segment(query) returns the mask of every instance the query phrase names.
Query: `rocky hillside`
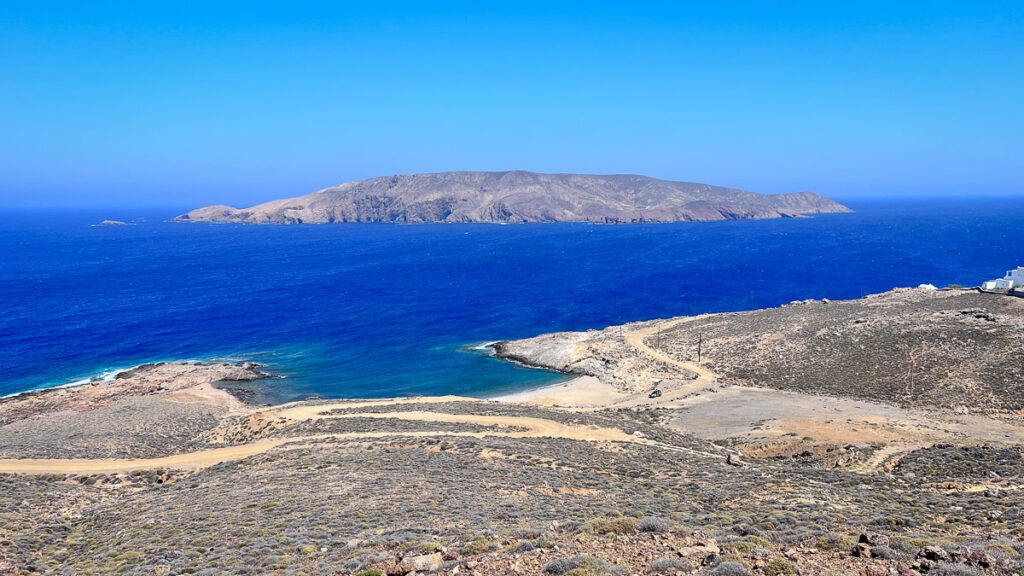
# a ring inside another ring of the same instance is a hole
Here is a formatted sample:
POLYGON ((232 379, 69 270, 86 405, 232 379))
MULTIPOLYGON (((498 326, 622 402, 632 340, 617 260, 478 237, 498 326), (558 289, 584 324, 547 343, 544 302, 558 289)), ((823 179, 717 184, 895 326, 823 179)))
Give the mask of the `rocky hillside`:
POLYGON ((346 183, 301 197, 273 201, 246 209, 218 205, 196 209, 173 220, 184 222, 276 223, 280 224, 374 222, 401 223, 456 222, 581 222, 620 223, 698 221, 792 217, 809 214, 849 212, 849 208, 810 192, 770 195, 696 183, 666 181, 638 175, 541 174, 522 171, 503 172, 451 172, 428 174, 396 175, 346 183))
MULTIPOLYGON (((629 575, 742 576, 826 575, 1005 576, 1022 573, 1024 492, 1018 489, 1024 467, 1018 446, 927 447, 911 454, 898 474, 859 474, 846 469, 805 466, 800 458, 737 460, 720 447, 665 428, 659 411, 576 412, 462 399, 419 398, 375 401, 323 401, 253 409, 221 416, 217 429, 235 431, 230 440, 215 438, 195 427, 174 431, 168 442, 186 456, 125 461, 65 460, 41 446, 49 472, 0 474, 0 574, 251 575, 625 576, 629 575), (217 464, 199 457, 213 448, 244 452, 217 464), (98 471, 94 467, 121 463, 122 472, 98 471)), ((92 430, 129 428, 151 435, 138 411, 94 412, 92 430)), ((17 425, 51 431, 60 421, 29 414, 17 425)), ((107 440, 97 433, 78 441, 102 447, 107 440)), ((164 392, 133 398, 174 401, 164 392)), ((0 465, 18 468, 20 460, 0 460, 0 465)), ((193 403, 180 402, 177 418, 193 403)))
MULTIPOLYGON (((786 576, 1009 576, 1024 573, 1024 429, 1014 420, 957 416, 957 433, 936 444, 917 416, 901 417, 898 409, 865 414, 832 400, 815 407, 809 394, 736 395, 764 390, 714 384, 697 405, 682 397, 647 407, 577 410, 446 396, 351 400, 321 399, 275 406, 244 404, 219 388, 224 381, 248 382, 267 377, 255 364, 171 363, 141 366, 109 380, 72 388, 45 390, 0 400, 0 575, 74 574, 175 575, 502 576, 786 576), (703 437, 708 423, 729 423, 749 413, 756 424, 722 442, 703 437), (816 412, 826 419, 819 428, 777 428, 784 418, 792 425, 816 412), (836 440, 837 428, 863 430, 854 443, 836 440), (750 413, 766 404, 789 406, 785 414, 750 413), (908 436, 887 436, 884 429, 903 429, 908 436)), ((803 362, 809 382, 822 378, 816 363, 850 376, 851 387, 865 384, 828 339, 849 336, 848 325, 868 328, 859 341, 881 338, 873 352, 918 329, 925 340, 941 333, 953 349, 990 332, 1001 336, 980 342, 1005 356, 1002 366, 1013 370, 1021 364, 1000 339, 1015 330, 1024 299, 970 292, 901 291, 859 301, 800 303, 771 311, 705 316, 674 323, 647 323, 573 336, 569 350, 543 359, 591 371, 663 371, 683 352, 688 322, 705 333, 716 366, 736 380, 731 364, 746 354, 752 366, 767 361, 759 349, 803 362), (616 367, 616 338, 650 361, 616 367)), ((886 368, 894 372, 926 364, 914 360, 886 368)), ((964 360, 950 357, 950 368, 964 367, 964 360)))
POLYGON ((873 400, 904 406, 924 406, 971 412, 1014 412, 1024 408, 1024 392, 1019 384, 1024 378, 1024 299, 969 290, 900 289, 851 301, 799 301, 777 308, 736 313, 715 314, 607 328, 601 331, 552 334, 519 341, 498 343, 495 347, 498 356, 563 372, 596 376, 623 389, 648 389, 659 378, 691 378, 683 368, 638 353, 624 338, 633 330, 660 324, 660 335, 653 331, 645 342, 667 358, 683 362, 696 361, 698 341, 702 343, 702 365, 714 371, 726 383, 873 400))

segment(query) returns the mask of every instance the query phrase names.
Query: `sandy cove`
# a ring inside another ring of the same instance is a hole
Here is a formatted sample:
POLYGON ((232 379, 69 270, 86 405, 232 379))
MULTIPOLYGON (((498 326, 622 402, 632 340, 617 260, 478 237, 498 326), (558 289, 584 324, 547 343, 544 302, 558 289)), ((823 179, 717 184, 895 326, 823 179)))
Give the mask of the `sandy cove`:
POLYGON ((524 391, 492 397, 491 400, 512 403, 525 403, 553 407, 592 408, 608 407, 631 397, 592 376, 581 376, 565 382, 524 391))

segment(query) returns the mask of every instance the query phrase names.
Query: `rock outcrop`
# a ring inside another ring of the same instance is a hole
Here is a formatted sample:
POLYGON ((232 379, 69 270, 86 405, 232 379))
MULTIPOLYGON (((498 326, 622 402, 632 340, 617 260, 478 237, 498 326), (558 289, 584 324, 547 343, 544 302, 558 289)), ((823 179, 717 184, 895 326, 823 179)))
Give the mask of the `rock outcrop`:
POLYGON ((56 412, 66 413, 93 410, 111 406, 125 399, 146 396, 170 397, 175 395, 188 401, 198 401, 230 407, 241 403, 228 392, 217 389, 213 385, 224 382, 246 382, 271 378, 257 364, 249 362, 240 363, 175 361, 145 364, 120 372, 111 380, 99 380, 75 386, 50 388, 29 391, 0 399, 0 426, 26 418, 56 412))
POLYGON ((878 401, 913 408, 942 408, 962 413, 1015 413, 1024 408, 1024 394, 1019 384, 1024 376, 1024 299, 970 290, 938 290, 906 288, 849 301, 798 301, 777 308, 612 326, 599 331, 553 333, 522 340, 499 342, 491 345, 497 357, 565 373, 590 375, 623 389, 645 389, 657 378, 686 378, 679 367, 637 352, 624 336, 650 326, 663 326, 656 341, 652 335, 646 342, 666 357, 681 361, 695 361, 700 341, 703 365, 717 373, 725 383, 878 401))
POLYGON ((811 214, 849 212, 849 208, 811 192, 770 195, 697 183, 667 181, 638 175, 543 174, 521 171, 503 172, 452 172, 390 176, 346 183, 301 197, 273 201, 245 209, 216 205, 197 209, 173 219, 180 222, 276 223, 281 224, 373 222, 398 223, 457 222, 496 222, 500 223, 559 222, 632 223, 781 218, 811 214))

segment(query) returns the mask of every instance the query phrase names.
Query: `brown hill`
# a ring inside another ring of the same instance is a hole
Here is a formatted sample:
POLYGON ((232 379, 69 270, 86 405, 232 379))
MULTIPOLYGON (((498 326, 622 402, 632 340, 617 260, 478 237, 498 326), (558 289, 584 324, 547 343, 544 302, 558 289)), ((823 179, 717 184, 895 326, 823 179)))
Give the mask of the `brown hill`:
POLYGON ((1020 385, 1024 374, 1024 299, 970 290, 899 289, 850 301, 805 301, 769 309, 658 320, 597 331, 557 333, 493 345, 499 357, 574 374, 591 375, 624 389, 648 390, 658 379, 689 378, 701 344, 701 368, 714 371, 724 383, 877 401, 900 406, 938 408, 970 412, 1015 414, 1024 408, 1024 391, 1020 385), (646 345, 658 356, 636 355, 635 346, 622 335, 643 329, 646 345))
POLYGON ((196 209, 173 220, 185 222, 277 223, 281 224, 371 222, 403 223, 454 222, 585 222, 618 223, 698 221, 792 217, 808 214, 850 212, 848 208, 811 192, 771 195, 696 183, 666 181, 638 175, 541 174, 522 171, 503 172, 450 172, 427 174, 396 175, 346 183, 301 197, 273 201, 245 209, 217 205, 196 209))

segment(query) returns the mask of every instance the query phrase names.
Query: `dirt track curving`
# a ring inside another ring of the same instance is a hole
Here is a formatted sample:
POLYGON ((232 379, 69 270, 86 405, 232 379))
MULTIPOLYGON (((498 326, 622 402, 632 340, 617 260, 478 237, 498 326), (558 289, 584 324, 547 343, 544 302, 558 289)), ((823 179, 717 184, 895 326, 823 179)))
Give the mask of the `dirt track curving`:
POLYGON ((301 446, 317 440, 348 440, 400 436, 445 436, 531 438, 561 438, 579 441, 630 442, 656 445, 652 441, 630 435, 618 429, 593 426, 576 426, 535 417, 500 416, 422 412, 357 413, 329 414, 333 410, 339 409, 410 403, 438 403, 465 399, 449 396, 441 397, 318 405, 289 405, 275 411, 277 415, 294 421, 339 418, 389 418, 405 420, 464 423, 494 427, 494 431, 476 432, 426 431, 407 432, 395 431, 340 433, 254 441, 250 443, 208 449, 158 458, 116 459, 0 459, 0 472, 33 474, 56 473, 93 474, 127 472, 134 470, 163 468, 195 470, 223 462, 242 459, 286 445, 301 446))

